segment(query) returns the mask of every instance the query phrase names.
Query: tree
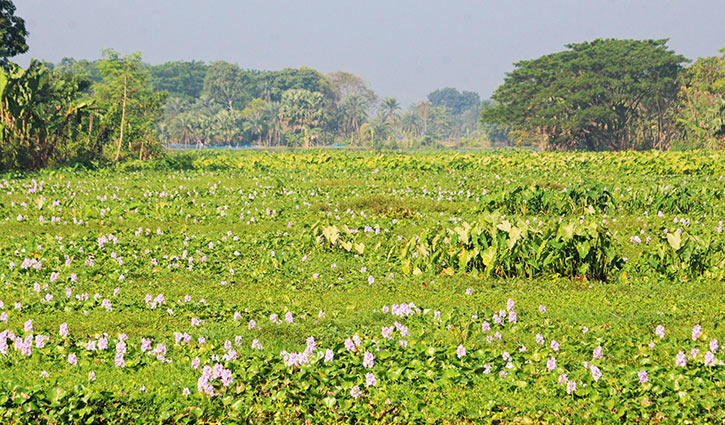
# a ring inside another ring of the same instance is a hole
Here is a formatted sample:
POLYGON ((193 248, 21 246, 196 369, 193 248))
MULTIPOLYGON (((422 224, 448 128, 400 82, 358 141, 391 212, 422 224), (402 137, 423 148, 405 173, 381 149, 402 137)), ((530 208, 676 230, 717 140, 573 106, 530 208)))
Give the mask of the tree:
POLYGON ((297 89, 320 93, 326 102, 332 102, 334 96, 330 82, 326 79, 324 75, 314 69, 306 67, 302 67, 298 69, 289 68, 278 71, 273 71, 263 72, 256 76, 256 88, 255 97, 261 98, 267 101, 277 102, 281 100, 283 94, 289 90, 297 89))
POLYGON ((725 148, 725 48, 720 49, 721 56, 716 56, 700 58, 690 67, 686 71, 680 93, 680 103, 677 117, 681 132, 685 141, 683 147, 692 148, 725 148))
POLYGON ((459 115, 468 110, 478 108, 480 104, 480 99, 478 93, 467 91, 459 92, 456 88, 448 88, 438 89, 427 96, 432 105, 437 107, 444 106, 449 114, 455 115, 459 115))
POLYGON ((222 61, 218 61, 211 64, 206 73, 203 88, 203 94, 224 106, 230 111, 243 108, 246 102, 250 100, 251 96, 249 92, 252 80, 252 76, 248 73, 240 69, 239 66, 222 61))
POLYGON ((206 75, 209 66, 200 61, 182 62, 169 62, 162 64, 149 67, 151 78, 151 82, 155 90, 160 91, 166 91, 170 97, 178 97, 188 101, 200 97, 203 89, 206 75))
POLYGON ((632 40, 598 39, 594 41, 567 45, 568 50, 543 56, 537 59, 518 62, 492 96, 499 104, 482 112, 481 121, 510 125, 520 141, 527 139, 542 140, 546 149, 617 150, 661 146, 667 144, 662 141, 637 138, 641 128, 662 116, 675 99, 678 91, 678 76, 686 59, 666 48, 666 40, 632 40), (659 108, 649 108, 655 101, 659 101, 659 108))
POLYGON ((395 122, 397 117, 397 113, 400 109, 400 105, 396 98, 390 97, 385 97, 381 102, 380 108, 385 116, 391 123, 395 122))
POLYGON ((49 68, 37 61, 32 61, 26 71, 11 63, 7 68, 0 68, 0 169, 32 169, 79 160, 93 160, 97 159, 93 154, 89 155, 88 140, 85 136, 83 123, 89 112, 89 105, 81 94, 82 88, 87 82, 76 78, 52 72, 49 68))
POLYGON ((104 118, 112 136, 116 141, 114 161, 119 161, 124 145, 124 137, 128 138, 127 152, 131 152, 134 142, 138 144, 139 156, 143 157, 145 149, 158 149, 157 140, 152 139, 154 134, 153 127, 166 96, 163 92, 155 93, 150 85, 148 72, 142 68, 141 53, 124 55, 107 48, 103 53, 103 59, 98 66, 104 81, 95 85, 96 104, 104 110, 104 118))
POLYGON ((312 136, 310 130, 323 124, 325 112, 324 106, 324 99, 321 93, 298 89, 292 89, 283 93, 279 113, 279 117, 285 128, 294 134, 301 135, 303 139, 305 147, 309 147, 312 136))
POLYGON ((15 6, 12 0, 0 0, 0 66, 4 67, 8 67, 8 58, 24 53, 29 49, 26 40, 28 33, 25 27, 25 22, 22 18, 15 16, 15 6))
POLYGON ((368 105, 372 105, 377 100, 377 96, 374 92, 361 77, 351 73, 342 71, 339 71, 327 74, 327 79, 330 81, 335 100, 339 104, 342 100, 351 95, 357 95, 363 98, 368 105))

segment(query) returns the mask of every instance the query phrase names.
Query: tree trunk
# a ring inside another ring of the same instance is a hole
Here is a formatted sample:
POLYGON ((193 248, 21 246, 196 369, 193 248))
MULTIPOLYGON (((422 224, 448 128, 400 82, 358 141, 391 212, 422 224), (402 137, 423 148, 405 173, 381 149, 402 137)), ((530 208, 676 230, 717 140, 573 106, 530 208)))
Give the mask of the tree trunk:
POLYGON ((122 104, 122 112, 120 134, 115 159, 116 163, 119 160, 121 148, 123 140, 125 121, 126 104, 127 96, 127 76, 124 72, 124 88, 122 104))

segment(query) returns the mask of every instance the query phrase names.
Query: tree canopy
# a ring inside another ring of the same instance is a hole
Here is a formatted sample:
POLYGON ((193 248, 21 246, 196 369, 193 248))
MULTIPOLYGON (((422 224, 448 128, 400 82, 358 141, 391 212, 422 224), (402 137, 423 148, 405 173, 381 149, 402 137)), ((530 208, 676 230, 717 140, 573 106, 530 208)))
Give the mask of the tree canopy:
POLYGON ((549 149, 615 150, 654 147, 666 144, 661 138, 673 136, 661 128, 669 106, 677 97, 679 76, 686 59, 666 48, 666 40, 632 40, 598 39, 594 41, 567 45, 568 50, 543 56, 537 59, 518 62, 492 96, 499 104, 482 112, 483 121, 510 125, 521 140, 539 139, 549 149), (657 132, 645 132, 642 128, 648 128, 659 125, 657 132))
POLYGON ((12 0, 0 0, 0 66, 7 66, 8 62, 8 58, 24 53, 29 49, 26 40, 28 33, 25 27, 25 22, 22 18, 15 16, 15 6, 12 0))

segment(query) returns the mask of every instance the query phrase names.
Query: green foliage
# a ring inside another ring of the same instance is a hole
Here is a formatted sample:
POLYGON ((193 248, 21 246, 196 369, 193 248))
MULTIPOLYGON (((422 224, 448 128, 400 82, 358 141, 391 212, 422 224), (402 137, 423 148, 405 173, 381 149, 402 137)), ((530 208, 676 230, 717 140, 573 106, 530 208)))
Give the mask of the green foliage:
POLYGON ((459 92, 456 88, 445 88, 436 90, 428 94, 427 98, 435 107, 442 106, 446 107, 446 111, 454 115, 459 115, 471 109, 476 109, 480 106, 481 101, 477 93, 468 91, 459 92))
POLYGON ((149 67, 151 83, 155 90, 160 91, 165 91, 171 97, 178 97, 186 101, 190 101, 200 97, 204 87, 205 77, 209 66, 202 62, 198 61, 182 62, 178 61, 176 62, 169 62, 162 64, 149 67))
POLYGON ((165 92, 155 92, 150 84, 148 71, 143 68, 140 53, 124 55, 109 49, 103 52, 103 60, 97 64, 103 81, 94 85, 94 95, 97 116, 101 119, 95 137, 102 142, 105 157, 117 162, 120 158, 135 157, 142 159, 161 155, 161 147, 154 131, 154 126, 166 96, 165 92))
POLYGON ((29 49, 26 40, 28 33, 25 27, 25 22, 22 18, 15 16, 15 6, 12 0, 0 0, 0 67, 7 67, 8 63, 7 59, 16 55, 24 53, 29 49))
POLYGON ((428 231, 410 240, 403 248, 400 254, 404 274, 417 275, 432 268, 449 275, 456 271, 480 274, 487 276, 511 277, 516 276, 531 278, 554 274, 571 278, 581 276, 593 279, 607 280, 615 276, 624 264, 611 235, 607 229, 594 223, 582 224, 577 221, 558 222, 542 227, 540 223, 528 223, 523 220, 504 219, 497 214, 485 214, 481 219, 471 224, 464 222, 460 226, 436 231, 428 231))
POLYGON ((677 96, 679 74, 686 59, 666 48, 666 40, 632 40, 598 39, 594 41, 567 45, 568 50, 516 63, 516 69, 507 75, 503 85, 496 90, 492 98, 501 103, 482 112, 482 121, 508 125, 518 132, 519 140, 540 140, 547 149, 608 150, 668 148, 673 135, 662 128, 666 112, 677 96), (660 124, 657 132, 644 131, 651 126, 653 121, 660 124))
POLYGON ((89 103, 80 96, 81 89, 88 83, 73 77, 66 77, 53 72, 38 62, 33 60, 26 71, 14 65, 0 69, 0 169, 33 169, 83 160, 94 159, 96 155, 84 136, 83 120, 89 115, 89 103))
POLYGON ((725 48, 720 50, 723 56, 716 56, 698 59, 692 66, 687 69, 683 78, 684 84, 680 92, 681 104, 679 108, 678 119, 683 136, 683 142, 676 147, 688 149, 697 148, 722 149, 725 145, 725 48))

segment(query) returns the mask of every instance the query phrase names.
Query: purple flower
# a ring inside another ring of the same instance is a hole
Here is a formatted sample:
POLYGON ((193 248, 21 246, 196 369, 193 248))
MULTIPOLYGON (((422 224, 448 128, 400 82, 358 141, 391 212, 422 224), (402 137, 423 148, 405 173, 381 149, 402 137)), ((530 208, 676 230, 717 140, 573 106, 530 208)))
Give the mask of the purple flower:
POLYGON ((508 321, 511 323, 517 323, 517 316, 516 312, 512 310, 513 311, 509 311, 508 317, 508 321))
POLYGON ((259 340, 255 338, 252 342, 251 344, 251 348, 254 349, 258 350, 262 350, 263 348, 259 340))
POLYGON ((456 354, 459 359, 466 356, 466 350, 464 346, 463 345, 459 345, 457 348, 456 354))
POLYGON ((664 326, 660 325, 658 325, 654 333, 662 339, 664 338, 665 334, 665 330, 664 326))
POLYGON ((552 340, 551 344, 550 345, 551 349, 555 351, 559 351, 559 344, 556 340, 552 340))
POLYGON ((482 332, 489 332, 491 328, 489 322, 485 321, 482 324, 482 332))
POLYGON ((603 375, 600 369, 596 366, 592 364, 590 364, 590 369, 592 377, 596 383, 603 375))
POLYGON ((644 370, 640 370, 638 373, 639 382, 640 384, 648 382, 648 376, 646 371, 644 370))
POLYGON ((68 336, 69 332, 67 323, 65 322, 61 324, 59 328, 59 332, 60 336, 64 338, 68 336))
POLYGON ((334 352, 331 350, 326 348, 324 360, 325 363, 332 362, 334 359, 334 352))
POLYGON ((602 359, 603 356, 602 349, 601 345, 598 345, 593 351, 593 358, 596 359, 602 359))
POLYGON ((377 381, 373 373, 366 373, 366 387, 375 386, 377 385, 377 381))
POLYGON ((540 305, 539 308, 539 312, 541 313, 545 313, 546 311, 546 307, 544 305, 540 305))
POLYGON ((288 324, 292 324, 294 321, 293 316, 291 312, 287 312, 285 315, 285 320, 288 324))
POLYGON ((718 340, 716 339, 712 339, 709 344, 710 351, 714 352, 713 353, 717 352, 717 351, 719 347, 718 340))
POLYGON ((352 397, 356 399, 357 398, 362 394, 362 392, 359 387, 360 386, 355 386, 351 389, 350 393, 352 397))
POLYGON ((513 299, 509 298, 507 301, 507 307, 506 307, 508 311, 513 311, 515 307, 515 304, 513 299))
POLYGON ((349 351, 354 351, 355 349, 355 345, 353 341, 349 338, 344 341, 345 348, 349 351))
POLYGON ((24 323, 24 331, 27 333, 32 333, 33 331, 33 324, 31 318, 24 323))
POLYGON ((78 365, 77 364, 77 358, 76 354, 72 353, 70 353, 67 358, 68 363, 74 366, 78 365))
POLYGON ((694 326, 692 330, 692 335, 691 335, 693 340, 697 340, 701 334, 702 332, 701 326, 698 324, 694 326))
POLYGON ((536 336, 536 342, 541 345, 543 345, 545 341, 543 335, 537 333, 536 336))
POLYGON ((552 357, 547 360, 547 366, 546 364, 547 369, 551 370, 555 370, 557 366, 556 359, 553 357, 552 357))
POLYGON ((714 355, 711 351, 707 351, 704 357, 704 362, 705 366, 707 366, 711 367, 715 366, 715 359, 714 355))
POLYGON ((572 380, 567 382, 567 394, 570 394, 577 391, 577 385, 575 380, 572 380))
POLYGON ((375 282, 375 280, 373 276, 371 275, 369 275, 368 280, 368 284, 371 285, 375 282))
POLYGON ((680 350, 676 356, 676 367, 686 367, 686 357, 684 352, 680 350))
POLYGON ((372 368, 374 365, 374 356, 371 352, 367 351, 364 353, 363 366, 367 368, 372 368))

